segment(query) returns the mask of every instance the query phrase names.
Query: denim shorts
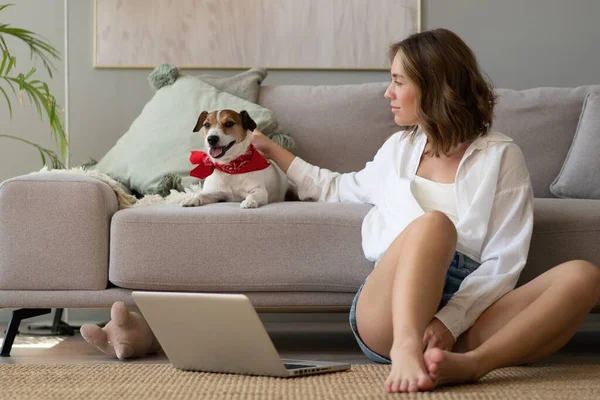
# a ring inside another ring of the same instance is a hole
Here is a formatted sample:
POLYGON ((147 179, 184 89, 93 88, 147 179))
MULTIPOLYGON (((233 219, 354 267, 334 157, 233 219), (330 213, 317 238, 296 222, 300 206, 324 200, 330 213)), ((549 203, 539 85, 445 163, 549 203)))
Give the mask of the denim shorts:
MULTIPOLYGON (((458 290, 463 280, 471 273, 478 268, 480 264, 460 252, 456 252, 447 271, 442 297, 439 305, 438 310, 444 307, 450 299, 458 290)), ((352 303, 349 315, 349 319, 350 325, 359 346, 365 355, 371 360, 378 363, 388 364, 392 362, 387 358, 373 351, 366 346, 360 337, 358 333, 356 321, 356 303, 364 285, 364 281, 355 296, 352 303)))

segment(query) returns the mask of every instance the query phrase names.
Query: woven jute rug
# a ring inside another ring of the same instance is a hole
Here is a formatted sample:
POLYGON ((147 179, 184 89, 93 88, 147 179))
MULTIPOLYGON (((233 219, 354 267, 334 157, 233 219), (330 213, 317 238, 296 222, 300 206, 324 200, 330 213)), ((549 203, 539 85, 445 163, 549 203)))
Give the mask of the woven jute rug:
POLYGON ((79 400, 138 399, 327 399, 362 399, 400 397, 411 399, 506 399, 514 400, 527 399, 560 399, 595 400, 600 399, 600 365, 557 365, 508 368, 494 371, 475 384, 439 388, 434 392, 409 394, 387 394, 383 392, 383 384, 390 366, 370 365, 353 365, 351 371, 289 379, 179 371, 168 364, 107 364, 35 365, 0 365, 0 399, 75 399, 79 400))

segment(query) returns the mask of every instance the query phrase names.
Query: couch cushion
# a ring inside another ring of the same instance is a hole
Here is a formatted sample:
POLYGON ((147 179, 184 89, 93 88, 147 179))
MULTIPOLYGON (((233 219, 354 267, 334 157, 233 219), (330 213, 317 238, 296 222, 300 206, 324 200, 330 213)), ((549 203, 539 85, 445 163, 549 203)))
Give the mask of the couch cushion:
POLYGON ((551 88, 545 87, 519 91, 504 89, 498 89, 499 101, 495 111, 493 130, 503 133, 513 138, 523 151, 532 180, 535 197, 546 198, 554 197, 550 191, 549 187, 559 172, 567 155, 575 133, 585 97, 588 93, 600 90, 600 86, 582 86, 575 88, 551 88))
POLYGON ((551 185, 551 192, 558 197, 600 200, 600 158, 600 102, 600 93, 596 92, 587 95, 571 147, 559 174, 551 185))
POLYGON ((242 210, 237 203, 222 203, 193 208, 165 205, 134 208, 117 212, 112 219, 109 281, 123 288, 192 291, 304 291, 355 292, 374 266, 363 255, 361 244, 361 223, 371 206, 366 205, 299 202, 273 203, 253 210, 242 210))
POLYGON ((277 117, 281 130, 288 133, 294 138, 296 145, 294 153, 308 162, 338 172, 348 172, 361 170, 368 161, 372 160, 377 151, 389 136, 401 129, 395 124, 389 105, 389 101, 383 97, 388 82, 380 82, 366 84, 330 86, 297 86, 293 85, 265 86, 261 87, 258 103, 272 110, 277 117))
POLYGON ((570 199, 535 199, 534 208, 534 229, 527 264, 519 279, 519 285, 523 284, 555 266, 573 259, 583 259, 600 266, 600 201, 596 200, 570 199))
MULTIPOLYGON (((354 292, 372 270, 373 264, 367 261, 362 253, 360 227, 370 205, 300 202, 272 203, 255 210, 240 210, 238 204, 223 203, 188 209, 175 206, 155 206, 122 210, 114 215, 111 228, 111 252, 109 278, 116 285, 131 289, 234 292, 270 291, 299 292, 303 291, 354 292)), ((534 231, 528 261, 519 281, 520 286, 558 264, 574 259, 585 259, 600 266, 600 246, 596 246, 600 235, 600 201, 571 199, 535 199, 534 231)))

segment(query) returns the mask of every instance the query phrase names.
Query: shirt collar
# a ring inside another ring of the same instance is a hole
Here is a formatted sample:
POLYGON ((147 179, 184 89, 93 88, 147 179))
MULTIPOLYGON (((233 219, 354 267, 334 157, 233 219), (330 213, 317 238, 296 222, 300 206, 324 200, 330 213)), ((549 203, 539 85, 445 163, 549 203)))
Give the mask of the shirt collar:
MULTIPOLYGON (((501 133, 497 132, 489 132, 488 134, 479 137, 475 139, 467 149, 466 153, 470 153, 476 149, 481 150, 486 148, 496 143, 501 142, 512 142, 513 139, 501 133)), ((424 143, 426 140, 426 136, 424 132, 420 130, 419 135, 419 141, 424 143)))
POLYGON ((513 141, 513 139, 501 133, 497 132, 490 132, 483 136, 479 137, 470 145, 479 150, 486 148, 495 143, 500 142, 509 142, 513 141))

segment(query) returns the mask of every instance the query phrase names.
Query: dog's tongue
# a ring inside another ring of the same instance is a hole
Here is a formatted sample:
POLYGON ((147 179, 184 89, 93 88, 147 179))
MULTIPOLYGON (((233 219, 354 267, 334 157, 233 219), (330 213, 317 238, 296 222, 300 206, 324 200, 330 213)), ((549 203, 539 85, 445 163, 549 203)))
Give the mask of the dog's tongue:
POLYGON ((223 150, 223 147, 211 147, 209 151, 211 157, 215 157, 215 158, 221 155, 223 150))

